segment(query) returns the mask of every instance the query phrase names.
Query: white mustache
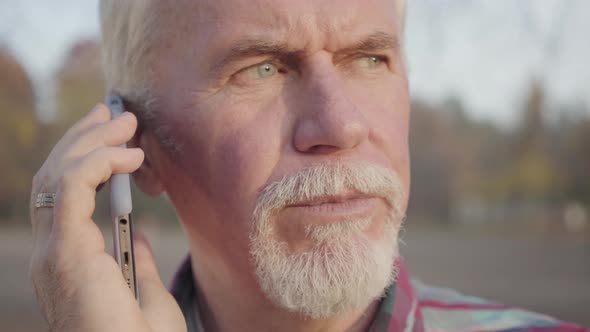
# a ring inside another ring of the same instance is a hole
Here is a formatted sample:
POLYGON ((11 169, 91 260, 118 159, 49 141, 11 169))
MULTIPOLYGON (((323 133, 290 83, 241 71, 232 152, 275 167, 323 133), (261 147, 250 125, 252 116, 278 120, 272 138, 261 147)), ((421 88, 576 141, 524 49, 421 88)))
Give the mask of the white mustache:
POLYGON ((403 214, 401 206, 405 195, 402 188, 401 181, 397 174, 393 171, 384 167, 364 162, 338 162, 334 163, 314 165, 285 176, 280 180, 269 184, 264 188, 258 198, 254 212, 255 219, 259 220, 287 206, 321 199, 327 196, 339 196, 349 194, 353 192, 357 194, 374 196, 382 198, 394 210, 395 216, 403 214))

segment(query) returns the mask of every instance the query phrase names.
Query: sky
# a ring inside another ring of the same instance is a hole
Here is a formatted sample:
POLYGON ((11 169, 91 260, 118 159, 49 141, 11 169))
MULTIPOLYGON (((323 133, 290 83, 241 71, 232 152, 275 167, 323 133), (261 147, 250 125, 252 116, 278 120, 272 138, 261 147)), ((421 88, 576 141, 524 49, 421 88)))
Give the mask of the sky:
MULTIPOLYGON (((508 124, 517 119, 515 110, 522 105, 532 79, 541 79, 545 83, 551 104, 568 105, 579 103, 590 105, 590 19, 590 0, 409 0, 406 43, 412 93, 414 97, 440 102, 451 97, 459 98, 473 116, 508 124)), ((22 0, 18 1, 0 0, 0 47, 7 47, 22 63, 35 82, 40 99, 50 98, 54 88, 51 80, 73 43, 79 39, 98 38, 98 0, 22 0)))

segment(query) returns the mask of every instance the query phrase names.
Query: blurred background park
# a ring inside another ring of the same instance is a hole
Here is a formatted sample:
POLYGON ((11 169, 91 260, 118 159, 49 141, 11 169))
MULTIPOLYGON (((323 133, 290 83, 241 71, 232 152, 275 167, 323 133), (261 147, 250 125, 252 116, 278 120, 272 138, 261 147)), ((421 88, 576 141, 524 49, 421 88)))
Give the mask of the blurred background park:
MULTIPOLYGON (((590 326, 590 81, 589 2, 585 0, 410 0, 406 38, 413 98, 411 138, 412 170, 412 192, 402 251, 414 276, 424 281, 522 307, 590 326)), ((104 97, 104 84, 101 78, 96 0, 0 1, 0 331, 43 331, 29 283, 27 273, 31 242, 27 214, 31 178, 65 130, 104 97)), ((136 221, 152 242, 163 278, 168 282, 176 265, 186 253, 186 246, 172 208, 164 199, 149 199, 136 190, 134 196, 136 221)), ((108 202, 101 192, 95 217, 109 239, 108 202)))

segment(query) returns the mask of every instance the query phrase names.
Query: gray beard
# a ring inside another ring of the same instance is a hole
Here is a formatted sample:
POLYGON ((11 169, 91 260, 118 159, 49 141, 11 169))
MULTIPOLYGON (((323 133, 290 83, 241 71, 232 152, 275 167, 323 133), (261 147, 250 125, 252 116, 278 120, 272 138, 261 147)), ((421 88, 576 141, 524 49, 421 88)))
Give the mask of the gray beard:
POLYGON ((269 238, 255 238, 251 246, 251 252, 255 265, 255 272, 259 285, 267 297, 277 306, 292 312, 296 312, 312 319, 320 319, 342 315, 348 312, 365 309, 375 300, 383 295, 385 289, 392 283, 396 276, 394 261, 398 257, 397 230, 389 226, 384 237, 378 243, 362 236, 347 237, 325 241, 305 253, 289 254, 285 244, 269 238))
POLYGON ((383 295, 385 289, 395 280, 396 273, 393 262, 399 257, 398 236, 403 217, 400 207, 403 196, 397 176, 390 171, 370 165, 349 165, 340 164, 331 167, 321 166, 303 170, 277 183, 272 184, 262 193, 253 217, 253 230, 250 236, 250 253, 259 286, 270 301, 280 308, 301 314, 309 319, 320 319, 342 315, 355 310, 364 310, 374 301, 383 295), (278 240, 272 222, 273 213, 291 202, 310 197, 341 192, 347 187, 365 193, 376 193, 386 198, 390 206, 389 214, 381 225, 380 239, 370 239, 363 231, 371 225, 371 220, 359 219, 344 220, 335 224, 306 226, 306 235, 316 244, 309 250, 302 253, 290 253, 287 244, 278 240))

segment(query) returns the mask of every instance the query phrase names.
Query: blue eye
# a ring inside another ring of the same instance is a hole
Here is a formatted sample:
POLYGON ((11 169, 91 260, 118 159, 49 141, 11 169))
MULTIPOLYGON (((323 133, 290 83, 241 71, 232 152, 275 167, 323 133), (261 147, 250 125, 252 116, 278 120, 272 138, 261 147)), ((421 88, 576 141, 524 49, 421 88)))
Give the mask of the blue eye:
POLYGON ((361 65, 369 69, 372 69, 377 68, 385 63, 385 62, 381 57, 375 56, 367 56, 359 59, 359 60, 363 62, 361 65))
POLYGON ((268 78, 273 76, 278 72, 278 68, 274 65, 270 63, 263 63, 261 64, 260 64, 255 67, 257 76, 259 78, 268 78))
POLYGON ((282 81, 286 74, 289 74, 289 70, 279 63, 276 63, 271 60, 267 60, 266 62, 260 62, 260 63, 251 65, 239 71, 232 76, 232 82, 241 86, 274 84, 282 81))
POLYGON ((370 67, 374 67, 378 66, 383 63, 383 60, 377 57, 373 56, 369 57, 368 56, 369 65, 370 67))

